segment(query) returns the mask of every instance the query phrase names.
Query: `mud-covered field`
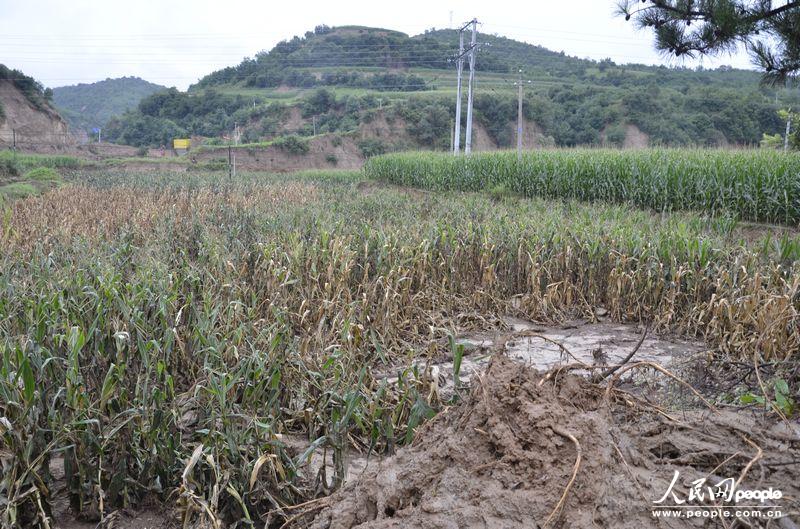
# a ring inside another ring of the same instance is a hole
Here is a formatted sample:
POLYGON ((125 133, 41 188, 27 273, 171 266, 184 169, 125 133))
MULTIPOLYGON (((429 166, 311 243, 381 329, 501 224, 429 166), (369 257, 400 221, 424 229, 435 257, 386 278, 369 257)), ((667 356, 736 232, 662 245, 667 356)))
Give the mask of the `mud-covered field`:
POLYGON ((424 192, 364 180, 360 173, 315 173, 290 176, 132 173, 94 171, 62 175, 66 183, 41 195, 10 203, 0 233, 0 525, 13 528, 455 527, 797 527, 798 519, 798 464, 799 242, 783 228, 778 237, 769 226, 741 225, 732 217, 656 213, 624 206, 517 198, 500 194, 424 192))

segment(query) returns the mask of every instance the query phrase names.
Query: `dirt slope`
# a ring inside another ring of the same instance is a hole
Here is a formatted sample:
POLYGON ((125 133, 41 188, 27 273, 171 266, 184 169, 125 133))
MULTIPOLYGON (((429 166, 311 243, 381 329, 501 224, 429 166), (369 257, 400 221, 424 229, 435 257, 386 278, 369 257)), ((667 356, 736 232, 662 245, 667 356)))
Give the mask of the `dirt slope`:
MULTIPOLYGON (((349 138, 342 138, 338 140, 328 135, 322 135, 312 138, 309 142, 309 151, 304 154, 293 154, 274 146, 260 147, 240 147, 235 150, 237 169, 251 171, 289 172, 298 170, 335 168, 346 169, 358 169, 363 165, 364 159, 354 140, 349 138)), ((222 162, 227 163, 228 153, 227 147, 221 147, 192 152, 189 156, 197 162, 222 162)))
POLYGON ((67 124, 56 111, 49 107, 37 108, 17 89, 11 81, 0 80, 0 103, 4 111, 5 119, 0 120, 0 148, 6 148, 11 146, 13 142, 13 131, 16 131, 16 138, 17 146, 26 150, 33 151, 40 147, 72 145, 76 140, 69 134, 67 124))
MULTIPOLYGON (((310 525, 316 529, 422 527, 427 528, 606 527, 638 529, 645 527, 723 527, 705 519, 660 519, 652 516, 653 501, 667 491, 676 470, 680 472, 679 493, 686 496, 686 484, 705 477, 715 484, 725 478, 742 479, 740 488, 756 489, 781 488, 784 498, 778 503, 786 514, 799 512, 800 468, 792 463, 800 442, 745 415, 706 411, 684 412, 670 418, 637 404, 626 394, 613 391, 607 400, 603 388, 576 376, 563 374, 548 378, 504 356, 496 355, 467 400, 457 407, 442 413, 418 432, 415 444, 372 467, 329 499, 310 525)), ((774 527, 794 527, 786 519, 774 527)), ((762 527, 757 520, 747 527, 762 527)))

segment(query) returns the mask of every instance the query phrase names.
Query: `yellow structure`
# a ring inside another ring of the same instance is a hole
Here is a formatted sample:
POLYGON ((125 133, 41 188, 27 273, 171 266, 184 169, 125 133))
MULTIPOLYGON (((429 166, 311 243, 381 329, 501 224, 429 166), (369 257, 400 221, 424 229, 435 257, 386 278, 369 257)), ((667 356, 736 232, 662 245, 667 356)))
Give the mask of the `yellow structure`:
POLYGON ((188 150, 190 146, 190 139, 174 139, 173 142, 173 148, 177 150, 179 149, 188 150))

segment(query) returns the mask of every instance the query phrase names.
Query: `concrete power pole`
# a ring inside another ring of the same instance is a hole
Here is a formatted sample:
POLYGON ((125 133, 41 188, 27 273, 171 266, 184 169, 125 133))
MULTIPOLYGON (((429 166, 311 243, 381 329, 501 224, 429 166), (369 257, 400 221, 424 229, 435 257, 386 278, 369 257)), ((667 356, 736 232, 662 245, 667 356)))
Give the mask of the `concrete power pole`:
POLYGON ((471 23, 472 27, 472 31, 470 57, 470 72, 468 86, 467 118, 465 147, 465 154, 469 155, 471 152, 472 135, 473 93, 477 39, 477 19, 473 19, 471 23))
POLYGON ((518 85, 518 113, 517 136, 517 156, 520 161, 522 157, 522 153, 523 117, 523 100, 522 77, 522 70, 519 68, 518 85))
POLYGON ((789 136, 791 132, 792 117, 791 108, 789 108, 788 111, 786 130, 784 141, 784 151, 788 151, 789 145, 789 136))
POLYGON ((463 36, 464 26, 459 31, 459 49, 457 63, 457 97, 455 115, 454 137, 453 148, 453 154, 458 155, 460 148, 461 122, 462 83, 463 62, 464 50, 464 34, 463 36))

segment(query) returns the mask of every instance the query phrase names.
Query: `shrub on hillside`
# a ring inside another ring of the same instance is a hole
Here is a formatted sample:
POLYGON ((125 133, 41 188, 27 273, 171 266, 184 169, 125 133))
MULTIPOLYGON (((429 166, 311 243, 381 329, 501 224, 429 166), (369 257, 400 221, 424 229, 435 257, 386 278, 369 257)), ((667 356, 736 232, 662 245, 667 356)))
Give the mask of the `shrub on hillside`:
POLYGON ((0 157, 0 175, 5 176, 17 176, 20 172, 18 163, 14 158, 10 157, 0 157))
POLYGON ((272 145, 291 154, 300 155, 308 153, 309 149, 308 141, 296 135, 289 135, 278 138, 272 142, 272 145))

